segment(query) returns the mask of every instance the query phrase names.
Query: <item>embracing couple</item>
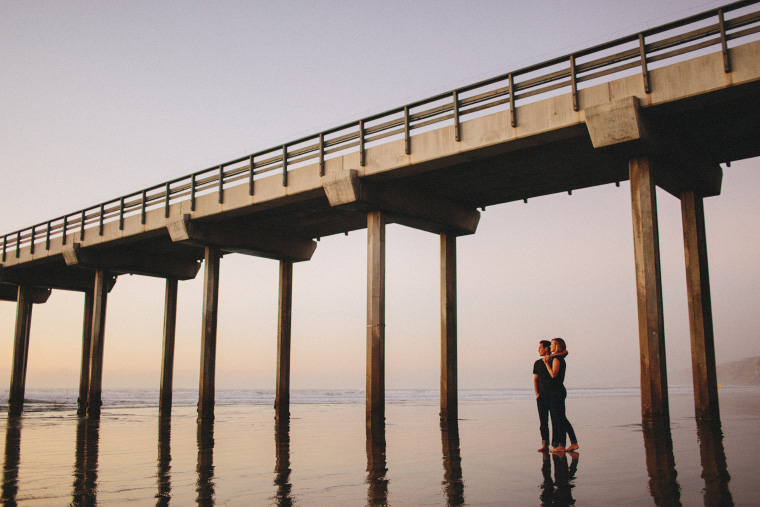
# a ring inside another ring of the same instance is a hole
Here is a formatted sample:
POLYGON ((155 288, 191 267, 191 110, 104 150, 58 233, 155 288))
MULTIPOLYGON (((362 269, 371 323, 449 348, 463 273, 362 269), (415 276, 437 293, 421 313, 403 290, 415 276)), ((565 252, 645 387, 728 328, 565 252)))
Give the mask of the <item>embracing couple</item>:
POLYGON ((541 358, 534 363, 534 385, 539 415, 542 446, 538 451, 544 452, 549 450, 549 428, 548 421, 551 416, 552 428, 551 443, 552 447, 551 452, 558 453, 577 450, 579 446, 572 426, 566 417, 565 408, 565 400, 567 393, 564 384, 564 380, 566 368, 565 357, 568 353, 565 342, 562 338, 555 338, 550 341, 544 339, 539 343, 538 352, 541 358), (566 435, 570 437, 571 445, 566 447, 566 435))

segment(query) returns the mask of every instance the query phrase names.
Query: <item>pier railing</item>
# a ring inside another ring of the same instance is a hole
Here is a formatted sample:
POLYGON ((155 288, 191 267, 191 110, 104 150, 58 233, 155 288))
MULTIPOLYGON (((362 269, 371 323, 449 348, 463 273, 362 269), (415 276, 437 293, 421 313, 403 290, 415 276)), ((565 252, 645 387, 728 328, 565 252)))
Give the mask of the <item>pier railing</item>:
POLYGON ((403 139, 405 154, 411 154, 411 137, 422 132, 453 126, 455 140, 461 140, 460 124, 463 120, 503 111, 509 111, 512 128, 520 125, 517 106, 561 94, 572 93, 572 108, 579 111, 578 89, 640 73, 646 93, 650 93, 649 70, 717 51, 722 51, 725 72, 731 72, 729 48, 757 39, 760 31, 760 0, 737 2, 590 48, 465 86, 349 123, 269 149, 257 152, 23 229, 2 236, 2 263, 12 254, 18 258, 22 247, 50 249, 51 239, 60 237, 64 246, 72 233, 103 235, 104 224, 117 221, 123 230, 125 217, 140 216, 144 224, 147 211, 164 208, 167 218, 172 204, 189 200, 192 211, 198 196, 217 193, 219 202, 223 204, 225 188, 248 184, 248 195, 254 195, 256 179, 281 173, 283 186, 288 186, 288 171, 313 163, 324 176, 325 160, 351 153, 359 153, 360 165, 364 166, 366 148, 403 139))

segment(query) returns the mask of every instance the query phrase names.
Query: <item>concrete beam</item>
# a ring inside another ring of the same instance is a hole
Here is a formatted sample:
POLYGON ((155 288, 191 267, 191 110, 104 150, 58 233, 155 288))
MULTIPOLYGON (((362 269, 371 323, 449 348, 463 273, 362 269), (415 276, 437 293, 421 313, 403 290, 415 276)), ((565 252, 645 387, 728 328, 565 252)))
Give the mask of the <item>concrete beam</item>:
MULTIPOLYGON (((91 269, 83 269, 73 266, 68 270, 65 265, 51 265, 46 266, 5 269, 0 267, 0 281, 11 284, 42 288, 42 290, 57 289, 84 292, 92 290, 95 280, 95 272, 91 269)), ((112 276, 108 283, 108 291, 110 292, 116 282, 116 278, 112 276)))
POLYGON ((363 181, 355 169, 336 173, 324 182, 325 193, 332 207, 342 206, 358 210, 364 213, 371 211, 383 211, 389 221, 437 234, 450 233, 457 235, 473 234, 476 230, 481 214, 476 210, 461 204, 409 185, 397 184, 385 184, 363 181))
MULTIPOLYGON (((33 287, 29 287, 27 290, 27 297, 33 304, 39 304, 47 302, 51 294, 51 289, 33 287)), ((18 285, 7 283, 0 283, 0 301, 16 302, 18 297, 18 285)))
POLYGON ((640 106, 639 99, 635 96, 630 96, 613 102, 597 105, 585 109, 585 120, 594 147, 598 148, 646 138, 646 131, 640 113, 640 106))
POLYGON ((312 240, 278 235, 266 232, 243 230, 237 227, 220 224, 203 223, 191 220, 190 215, 184 215, 166 223, 173 242, 182 242, 203 247, 212 246, 226 252, 233 252, 275 259, 288 260, 295 262, 310 260, 316 248, 316 242, 312 240))
POLYGON ((659 157, 656 161, 656 184, 672 195, 680 199, 681 195, 685 192, 693 192, 702 197, 707 197, 720 195, 722 186, 723 170, 719 164, 700 161, 692 162, 682 160, 678 161, 659 157))
POLYGON ((189 280, 195 278, 200 268, 200 263, 194 260, 180 259, 139 251, 124 249, 112 251, 94 251, 83 249, 79 243, 72 243, 63 249, 62 253, 67 266, 77 266, 95 269, 107 269, 111 272, 134 274, 180 280, 189 280))

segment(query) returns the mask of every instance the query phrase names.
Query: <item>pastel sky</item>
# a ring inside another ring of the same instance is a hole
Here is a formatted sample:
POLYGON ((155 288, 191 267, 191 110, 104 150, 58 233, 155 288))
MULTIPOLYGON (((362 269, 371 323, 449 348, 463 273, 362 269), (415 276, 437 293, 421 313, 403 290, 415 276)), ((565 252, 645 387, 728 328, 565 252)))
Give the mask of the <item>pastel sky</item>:
MULTIPOLYGON (((435 94, 722 5, 698 0, 576 1, 280 1, 6 1, 0 2, 0 233, 7 233, 210 166, 435 94)), ((538 339, 562 335, 570 348, 568 386, 637 386, 640 378, 629 184, 610 185, 490 207, 483 213, 477 234, 458 239, 459 388, 528 387, 538 339)), ((312 261, 294 266, 292 384, 294 388, 364 388, 366 324, 366 230, 321 239, 312 261)), ((714 323, 718 363, 760 354, 760 238, 759 164, 757 159, 725 166, 722 195, 705 200, 714 323)), ((392 224, 387 231, 386 381, 387 388, 437 388, 439 380, 439 239, 434 235, 392 224)), ((230 254, 222 259, 216 387, 274 389, 276 363, 277 261, 230 254)), ((122 275, 108 299, 103 387, 159 387, 163 314, 164 280, 122 275)), ((78 386, 83 312, 83 294, 55 290, 47 304, 34 307, 27 387, 78 386)), ((680 207, 678 199, 658 190, 666 346, 669 372, 691 368, 680 207)), ((176 387, 198 388, 203 280, 199 278, 180 284, 175 380, 176 387)), ((0 301, 0 382, 9 382, 16 304, 0 301)))

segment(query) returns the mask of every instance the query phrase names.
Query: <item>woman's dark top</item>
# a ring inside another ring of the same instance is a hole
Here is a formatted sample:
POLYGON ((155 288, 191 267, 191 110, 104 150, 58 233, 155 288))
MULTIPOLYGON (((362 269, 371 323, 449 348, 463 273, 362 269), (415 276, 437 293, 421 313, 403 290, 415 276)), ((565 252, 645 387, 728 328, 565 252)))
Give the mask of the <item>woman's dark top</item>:
POLYGON ((564 357, 558 356, 552 360, 558 360, 560 364, 559 365, 559 370, 557 374, 554 378, 554 389, 556 390, 558 389, 563 391, 565 390, 564 385, 564 381, 566 369, 566 365, 564 357))

